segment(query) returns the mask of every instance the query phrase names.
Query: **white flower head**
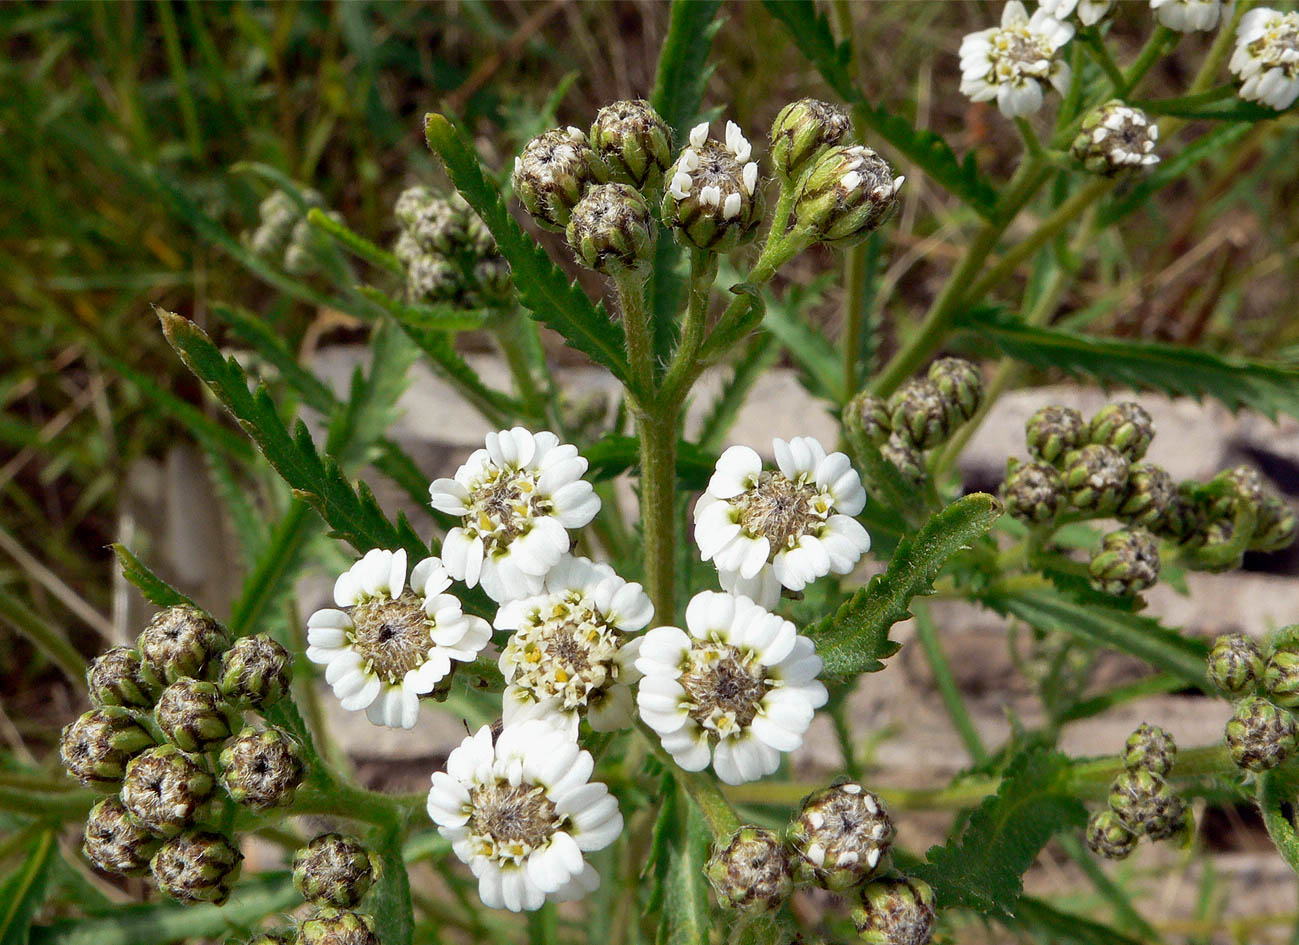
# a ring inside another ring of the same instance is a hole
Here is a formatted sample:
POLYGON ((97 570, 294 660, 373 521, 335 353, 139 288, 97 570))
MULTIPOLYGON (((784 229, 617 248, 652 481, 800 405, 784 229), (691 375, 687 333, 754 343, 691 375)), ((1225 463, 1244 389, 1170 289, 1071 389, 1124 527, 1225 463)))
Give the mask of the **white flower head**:
POLYGON ((1278 110, 1288 109, 1299 96, 1299 12, 1282 13, 1269 8, 1256 8, 1244 14, 1240 20, 1235 49, 1230 62, 1230 69, 1243 83, 1239 94, 1243 99, 1260 102, 1278 110))
POLYGON ((466 738, 449 756, 445 771, 433 774, 427 811, 460 860, 466 863, 478 880, 480 897, 486 906, 514 911, 539 909, 546 900, 557 902, 577 899, 598 888, 600 877, 583 855, 609 846, 620 834, 624 824, 616 802, 604 784, 589 781, 594 765, 592 756, 572 742, 561 730, 544 721, 534 720, 505 728, 494 742, 488 725, 466 738))
POLYGON ((1150 0, 1150 5, 1160 23, 1164 26, 1179 32, 1206 31, 1215 29, 1223 17, 1223 12, 1231 6, 1231 0, 1150 0))
POLYGON ((687 632, 673 626, 656 627, 644 635, 635 667, 644 675, 637 688, 640 717, 659 734, 664 747, 679 766, 688 771, 700 771, 711 763, 719 778, 729 784, 740 784, 769 775, 778 768, 781 753, 798 749, 817 709, 826 704, 827 690, 816 678, 823 665, 810 640, 798 635, 793 624, 767 611, 746 597, 717 592, 703 592, 693 597, 686 610, 687 632))
POLYGON ((1096 24, 1110 12, 1114 0, 1039 0, 1038 9, 1063 22, 1073 14, 1082 25, 1089 26, 1096 24))
POLYGON ((554 720, 575 740, 581 715, 585 715, 595 731, 613 731, 628 727, 634 719, 631 685, 639 677, 633 666, 640 640, 629 635, 645 627, 653 615, 653 606, 640 585, 622 580, 607 564, 596 564, 585 558, 566 558, 547 574, 542 593, 502 605, 495 619, 496 629, 514 631, 501 654, 499 666, 507 684, 503 699, 503 721, 507 727, 536 717, 554 720))
POLYGON ((1044 8, 1038 8, 1030 18, 1020 0, 1009 0, 1003 10, 1001 25, 966 35, 960 46, 961 92, 977 102, 996 100, 999 109, 1008 117, 1018 117, 1037 111, 1043 105, 1044 87, 1049 83, 1063 94, 1070 81, 1070 69, 1060 52, 1073 36, 1075 27, 1054 17, 1044 8))
POLYGON ((866 493, 846 454, 839 452, 827 454, 823 446, 811 437, 796 437, 787 442, 778 438, 772 442, 778 469, 765 471, 758 453, 747 446, 731 446, 721 455, 706 490, 695 506, 695 539, 704 560, 713 560, 724 588, 750 597, 769 609, 778 602, 781 586, 797 591, 828 573, 848 574, 870 546, 869 534, 854 518, 865 507, 866 493))
POLYGON ((325 676, 344 709, 351 711, 365 709, 372 724, 411 729, 417 720, 420 696, 429 693, 451 670, 453 661, 471 662, 490 640, 491 628, 483 619, 463 613, 460 600, 445 592, 452 582, 438 557, 424 559, 411 570, 408 588, 406 581, 406 551, 371 550, 338 578, 333 592, 338 609, 319 609, 308 619, 308 659, 326 666, 325 676))
POLYGON ((449 530, 442 545, 442 558, 448 572, 471 587, 479 584, 497 604, 538 593, 545 575, 569 549, 568 529, 582 528, 592 520, 602 504, 589 483, 581 479, 588 465, 572 444, 561 444, 553 432, 532 433, 521 427, 487 434, 485 448, 476 450, 451 478, 438 479, 430 485, 431 504, 437 510, 461 517, 462 524, 449 530))

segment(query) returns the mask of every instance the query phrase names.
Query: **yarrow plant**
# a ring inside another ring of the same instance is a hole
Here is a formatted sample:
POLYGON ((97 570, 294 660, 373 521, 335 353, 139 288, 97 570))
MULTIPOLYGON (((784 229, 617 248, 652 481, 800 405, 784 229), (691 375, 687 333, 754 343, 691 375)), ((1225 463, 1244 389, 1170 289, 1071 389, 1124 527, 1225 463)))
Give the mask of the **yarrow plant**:
MULTIPOLYGON (((145 877, 174 903, 212 905, 186 914, 168 901, 124 922, 145 943, 237 933, 244 942, 407 944, 454 940, 730 942, 855 941, 891 945, 960 940, 990 922, 1017 939, 1115 941, 1128 934, 1023 894, 1023 876, 1053 837, 1074 858, 1145 856, 1140 840, 1194 844, 1202 797, 1256 802, 1283 858, 1299 869, 1291 765, 1299 747, 1299 630, 1228 635, 1209 645, 1142 612, 1144 596, 1291 546, 1297 523, 1288 498, 1250 466, 1175 479, 1145 388, 1299 416, 1294 367, 1080 330, 1101 318, 1069 290, 1097 260, 1120 226, 1219 144, 1226 148, 1299 98, 1296 13, 1167 0, 1134 7, 1097 0, 1012 1, 941 59, 936 80, 1023 148, 1008 179, 859 91, 856 48, 808 3, 768 7, 841 101, 770 102, 768 134, 726 117, 751 113, 703 98, 714 4, 675 2, 654 92, 554 124, 562 96, 526 132, 492 141, 487 162, 461 127, 440 113, 426 116, 423 133, 450 186, 413 183, 396 197, 386 250, 279 174, 250 237, 225 244, 300 299, 323 300, 369 332, 365 363, 343 395, 318 382, 269 323, 241 310, 219 310, 262 360, 230 357, 192 320, 160 313, 170 345, 249 435, 279 481, 264 498, 280 521, 263 523, 225 456, 213 457, 250 565, 244 591, 219 620, 119 547, 124 573, 161 611, 133 642, 102 653, 85 677, 91 707, 63 731, 58 809, 85 813, 84 856, 101 873, 145 877), (891 667, 912 616, 915 644, 954 732, 949 785, 890 785, 866 752, 891 730, 851 698, 891 667), (1007 656, 1041 702, 993 746, 963 701, 930 594, 979 608, 1007 627, 1007 656), (1090 414, 1053 402, 1029 416, 994 495, 965 488, 960 454, 1024 369, 1063 371, 1131 389, 1090 414), (1187 690, 1224 697, 1222 739, 1181 747, 1152 718, 1101 758, 1074 759, 1062 750, 1065 727, 1143 695, 1187 690), (482 418, 471 449, 418 463, 387 429, 417 358, 482 418), (904 252, 959 241, 915 291, 929 309, 891 336, 881 331, 894 229, 944 199, 960 211, 904 252), (827 410, 794 419, 771 412, 767 430, 743 443, 736 419, 759 375, 779 358, 827 410), (353 770, 329 731, 336 707, 368 743, 413 745, 422 790, 400 794, 401 771, 353 770), (1218 30, 1185 94, 1159 99, 1141 83, 1182 32, 1218 30), (605 376, 618 404, 580 400, 543 337, 564 342, 605 376), (917 807, 955 812, 952 835, 922 854, 907 813, 917 807), (1150 677, 1113 688, 1093 668, 1112 649, 1150 664, 1150 677), (1123 66, 1108 23, 1136 18, 1149 41, 1123 66), (500 367, 482 370, 454 344, 463 331, 494 347, 500 367), (244 858, 262 863, 283 845, 282 869, 242 884, 244 858), (806 276, 814 266, 843 263, 842 293, 806 276), (291 264, 286 246, 301 224, 314 268, 291 264), (281 393, 326 420, 289 427, 281 393), (331 573, 332 597, 295 589, 297 577, 331 573), (406 513, 389 515, 390 492, 370 489, 380 475, 399 486, 406 513), (842 301, 833 341, 820 313, 842 301)), ((1123 883, 1084 864, 1129 931, 1146 928, 1123 883)), ((231 434, 189 405, 212 445, 231 434)), ((60 918, 40 941, 65 940, 60 918)))

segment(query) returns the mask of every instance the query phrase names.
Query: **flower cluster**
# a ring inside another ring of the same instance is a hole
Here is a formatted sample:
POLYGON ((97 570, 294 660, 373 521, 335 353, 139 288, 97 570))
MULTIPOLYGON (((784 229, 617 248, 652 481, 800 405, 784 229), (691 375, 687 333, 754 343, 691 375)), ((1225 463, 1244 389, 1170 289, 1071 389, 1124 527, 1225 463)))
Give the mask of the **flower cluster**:
POLYGON ((1234 712, 1225 729, 1225 741, 1235 764, 1250 772, 1261 772, 1277 767, 1293 756, 1299 748, 1299 722, 1292 710, 1299 706, 1299 625, 1292 625, 1276 632, 1271 639, 1266 656, 1252 638, 1240 633, 1224 635, 1215 641, 1208 658, 1208 676, 1217 688, 1234 703, 1234 712))
POLYGON ((1039 7, 1030 18, 1020 0, 1008 0, 1003 9, 1001 25, 969 34, 963 40, 960 48, 961 92, 977 102, 996 100, 999 110, 1008 117, 1017 117, 1033 113, 1042 107, 1046 86, 1052 86, 1063 95, 1069 83, 1072 72, 1061 51, 1076 32, 1073 26, 1056 18, 1045 5, 1039 7))
POLYGON ((1161 25, 1179 32, 1209 31, 1217 27, 1225 12, 1230 6, 1230 0, 1150 0, 1150 5, 1161 25))
MULTIPOLYGON (((270 193, 259 205, 259 222, 256 228, 244 236, 244 242, 253 253, 268 260, 278 259, 289 274, 301 276, 313 274, 318 268, 317 255, 328 247, 328 243, 307 220, 306 215, 310 209, 324 209, 324 200, 318 192, 308 187, 296 193, 278 189, 270 193)), ((332 210, 327 213, 330 218, 341 222, 341 216, 332 210)))
POLYGON ((1255 8, 1242 15, 1238 28, 1235 48, 1229 64, 1231 70, 1242 83, 1239 95, 1247 100, 1260 102, 1279 111, 1289 108, 1299 96, 1299 12, 1282 12, 1267 8, 1255 8))
POLYGON ((510 297, 511 289, 509 265, 499 253, 493 238, 482 221, 457 192, 444 197, 423 186, 415 186, 402 191, 393 210, 400 230, 392 251, 405 269, 407 295, 411 301, 446 303, 466 308, 498 305, 510 297))
POLYGON ((1166 780, 1172 769, 1177 749, 1172 737, 1161 728, 1143 723, 1128 737, 1123 754, 1124 769, 1113 781, 1108 798, 1109 808, 1095 813, 1089 821, 1085 835, 1088 846, 1097 854, 1112 859, 1123 859, 1130 855, 1143 835, 1154 841, 1187 835, 1191 829, 1190 813, 1184 802, 1168 785, 1166 780))

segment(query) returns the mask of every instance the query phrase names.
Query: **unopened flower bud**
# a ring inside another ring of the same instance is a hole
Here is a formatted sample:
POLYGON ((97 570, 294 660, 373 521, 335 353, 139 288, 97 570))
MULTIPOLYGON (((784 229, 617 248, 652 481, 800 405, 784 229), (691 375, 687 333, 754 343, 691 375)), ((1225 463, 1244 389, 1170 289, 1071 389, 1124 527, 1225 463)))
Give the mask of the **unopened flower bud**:
POLYGON ((895 834, 894 826, 881 800, 856 782, 843 782, 814 793, 806 798, 789 829, 789 841, 796 855, 795 878, 801 883, 813 883, 827 889, 839 891, 860 884, 885 867, 895 834))
POLYGON ((780 838, 771 830, 754 826, 744 826, 735 832, 726 844, 716 843, 704 870, 721 906, 739 910, 752 914, 762 914, 779 908, 793 893, 793 871, 789 856, 780 838))
POLYGON ((1072 153, 1090 173, 1105 175, 1111 175, 1156 164, 1160 159, 1154 152, 1158 139, 1158 125, 1150 120, 1144 111, 1124 104, 1117 100, 1112 100, 1094 109, 1084 117, 1080 130, 1072 143, 1072 153))
POLYGON ((1161 467, 1148 463, 1138 463, 1130 466, 1127 490, 1116 514, 1132 525, 1144 527, 1154 530, 1158 529, 1174 500, 1178 489, 1168 472, 1161 467))
POLYGON ((152 873, 161 891, 172 898, 183 903, 210 902, 219 906, 227 901, 240 873, 243 855, 226 836, 208 831, 191 831, 167 840, 151 860, 152 873))
POLYGON ((177 680, 165 689, 159 698, 155 713, 159 727, 167 739, 185 752, 203 752, 220 745, 238 729, 241 722, 239 712, 226 702, 215 684, 186 677, 177 680))
POLYGON ((137 643, 142 660, 142 671, 146 679, 161 687, 182 677, 201 678, 207 666, 229 647, 229 639, 221 626, 203 611, 189 605, 176 605, 159 612, 139 636, 137 643))
POLYGON ((852 920, 862 940, 869 945, 926 945, 932 938, 935 921, 935 898, 932 888, 922 880, 909 878, 894 879, 877 879, 866 885, 861 891, 860 904, 852 910, 852 920))
POLYGON ((725 144, 708 137, 708 126, 704 122, 692 129, 688 145, 665 174, 665 187, 660 214, 665 224, 673 229, 678 241, 698 249, 722 253, 730 250, 753 237, 765 211, 765 198, 759 183, 758 164, 751 160, 751 145, 734 122, 727 122, 725 144))
POLYGON ((515 193, 538 225, 548 229, 561 230, 566 226, 573 208, 591 185, 609 180, 609 170, 591 146, 586 135, 579 128, 571 127, 550 130, 530 140, 514 163, 513 182, 515 193))
POLYGON ((795 183, 827 148, 840 144, 852 131, 852 121, 844 110, 830 103, 810 98, 805 98, 786 105, 779 112, 771 129, 769 154, 773 166, 779 176, 788 184, 795 183))
POLYGON ((923 455, 912 442, 897 433, 892 433, 880 448, 881 456, 895 467, 907 481, 918 485, 924 481, 927 474, 923 455))
POLYGON ((1210 522, 1222 519, 1233 519, 1241 502, 1257 512, 1269 490, 1261 474, 1253 467, 1241 465, 1220 472, 1202 489, 1198 490, 1197 496, 1206 517, 1210 522))
POLYGON ((293 882, 296 889, 307 901, 317 905, 351 908, 361 901, 370 888, 375 878, 375 865, 371 854, 357 839, 336 833, 327 833, 315 837, 308 845, 294 853, 293 882))
POLYGON ((1057 466, 1066 455, 1081 446, 1087 440, 1087 428, 1080 413, 1072 408, 1056 405, 1049 405, 1038 410, 1026 423, 1026 444, 1031 457, 1057 466))
POLYGON ((459 298, 465 289, 464 271, 454 262, 433 254, 426 253, 411 258, 406 267, 406 288, 408 299, 417 302, 451 302, 459 298))
POLYGON ((1078 509, 1096 516, 1103 516, 1115 510, 1126 491, 1129 471, 1129 461, 1114 448, 1099 444, 1090 444, 1067 454, 1062 469, 1063 482, 1071 504, 1078 509))
POLYGON ((290 805, 305 776, 305 765, 301 748, 295 740, 281 729, 271 727, 259 732, 248 727, 222 751, 219 760, 221 782, 236 803, 258 810, 290 805))
POLYGON ((125 807, 135 821, 155 834, 164 837, 174 836, 194 822, 201 808, 212 795, 214 784, 212 776, 200 766, 197 760, 171 745, 164 745, 146 751, 131 760, 127 767, 120 796, 125 807))
POLYGON ((817 159, 810 172, 799 187, 793 210, 795 225, 824 243, 842 246, 852 245, 862 240, 888 220, 898 206, 897 194, 905 178, 894 176, 892 168, 887 161, 871 149, 861 145, 831 147, 817 159))
POLYGON ((1090 561, 1089 570, 1093 586, 1104 593, 1119 596, 1132 596, 1153 586, 1158 580, 1160 561, 1158 543, 1152 535, 1143 529, 1129 529, 1125 528, 1109 533, 1104 537, 1102 548, 1090 561))
POLYGON ((592 147, 608 168, 610 179, 641 189, 658 187, 665 170, 672 162, 672 131, 653 107, 643 99, 615 102, 600 109, 590 130, 589 139, 592 147))
POLYGON ((1211 649, 1208 658, 1208 677, 1215 686, 1229 696, 1239 696, 1253 691, 1261 680, 1264 672, 1264 662, 1259 648, 1255 641, 1240 632, 1217 637, 1211 649))
POLYGON ((1277 641, 1265 664, 1262 680, 1263 686, 1270 700, 1276 705, 1291 709, 1299 707, 1299 640, 1299 624, 1278 631, 1277 641))
POLYGON ((1123 762, 1128 769, 1144 768, 1161 777, 1166 777, 1171 772, 1177 753, 1176 745, 1171 735, 1162 728, 1143 722, 1127 739, 1123 754, 1123 762))
POLYGON ((222 695, 232 704, 239 707, 260 708, 274 704, 288 691, 292 678, 292 658, 285 648, 264 633, 238 639, 222 657, 217 685, 222 695))
POLYGON ((1297 732, 1295 716, 1287 709, 1255 696, 1250 696, 1237 703, 1234 712, 1225 729, 1225 741, 1234 763, 1238 766, 1254 772, 1262 772, 1279 766, 1295 753, 1297 732))
POLYGON ((1250 550, 1264 552, 1278 551, 1288 547, 1294 543, 1297 529, 1296 515, 1285 499, 1277 495, 1266 495, 1259 506, 1256 518, 1256 527, 1249 544, 1250 550))
POLYGON ((85 713, 62 730, 60 752, 62 763, 69 773, 83 784, 102 790, 114 790, 125 775, 131 759, 154 744, 154 738, 134 718, 128 710, 115 706, 105 706, 85 713))
POLYGON ((1162 536, 1181 543, 1195 539, 1204 525, 1204 511, 1195 499, 1193 493, 1196 483, 1188 481, 1178 485, 1163 515, 1150 527, 1162 536))
POLYGON ((298 939, 298 932, 291 928, 280 928, 282 929, 263 930, 258 932, 248 939, 245 945, 295 945, 298 939))
POLYGON ((917 449, 925 450, 941 444, 950 436, 956 426, 957 415, 953 406, 944 396, 934 382, 926 378, 913 378, 904 383, 888 400, 891 427, 894 433, 910 441, 917 449))
POLYGON ((510 298, 513 288, 511 268, 505 258, 495 255, 490 255, 480 259, 474 266, 473 273, 477 293, 490 306, 498 306, 502 302, 510 298))
POLYGON ((1017 465, 1009 471, 1001 490, 1007 513, 1028 524, 1042 524, 1052 521, 1065 503, 1063 479, 1057 469, 1044 461, 1032 461, 1017 465))
POLYGON ((639 192, 629 185, 618 183, 594 185, 573 208, 567 227, 567 239, 579 261, 588 267, 609 275, 640 267, 649 260, 653 241, 653 226, 648 206, 639 192))
POLYGON ((145 829, 133 821, 119 799, 115 796, 103 799, 92 808, 87 816, 84 833, 83 853, 99 869, 115 875, 138 875, 148 872, 150 859, 158 848, 160 841, 145 829))
POLYGON ((1108 859, 1119 860, 1127 858, 1136 848, 1139 838, 1136 834, 1129 830, 1112 810, 1105 810, 1094 813, 1089 820, 1085 833, 1085 839, 1088 846, 1093 852, 1108 859))
POLYGON ((450 200, 439 196, 423 185, 406 188, 399 196, 394 207, 394 213, 403 229, 420 249, 446 256, 456 253, 466 242, 468 221, 472 213, 461 199, 450 200))
POLYGON ((140 654, 132 648, 117 646, 108 650, 96 658, 87 671, 87 684, 92 704, 98 706, 118 706, 147 709, 153 706, 157 692, 142 676, 140 654))
POLYGON ((1244 550, 1235 548, 1236 524, 1232 518, 1221 518, 1204 524, 1196 538, 1201 550, 1194 565, 1197 569, 1215 573, 1221 573, 1238 569, 1243 565, 1244 550))
POLYGON ((962 422, 970 420, 978 410, 983 400, 983 380, 981 372, 972 362, 959 358, 950 357, 937 360, 930 365, 927 375, 962 422))
POLYGON ((299 945, 380 945, 380 940, 375 932, 373 919, 369 915, 332 909, 321 909, 315 917, 302 923, 299 932, 299 945))
POLYGON ((1153 421, 1148 412, 1136 402, 1117 402, 1106 405, 1092 418, 1088 432, 1088 438, 1091 443, 1109 446, 1125 456, 1131 462, 1136 462, 1144 456, 1155 434, 1153 421))
POLYGON ((862 391, 851 400, 844 411, 844 420, 846 425, 860 431, 868 441, 877 446, 882 445, 888 438, 892 430, 888 408, 881 398, 867 391, 862 391))
POLYGON ((1145 834, 1155 840, 1165 839, 1178 831, 1184 820, 1185 804, 1160 776, 1145 768, 1126 770, 1118 775, 1112 784, 1109 796, 1109 806, 1124 826, 1138 836, 1145 834))

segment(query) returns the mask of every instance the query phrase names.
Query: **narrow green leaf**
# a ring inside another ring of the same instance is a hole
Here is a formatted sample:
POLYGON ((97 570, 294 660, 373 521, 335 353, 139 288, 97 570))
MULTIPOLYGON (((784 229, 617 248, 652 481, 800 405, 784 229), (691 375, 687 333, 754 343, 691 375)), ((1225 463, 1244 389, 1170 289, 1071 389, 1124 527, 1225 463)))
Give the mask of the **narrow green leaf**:
POLYGON ((808 308, 819 302, 825 290, 835 277, 830 273, 805 286, 790 287, 782 301, 768 305, 762 321, 762 327, 775 336, 800 368, 799 378, 805 388, 816 397, 837 403, 844 399, 841 380, 842 368, 842 356, 807 315, 808 308))
POLYGON ((144 597, 156 605, 163 608, 180 605, 198 606, 194 601, 161 579, 121 543, 114 543, 111 547, 117 557, 124 577, 139 589, 144 597))
POLYGON ((1281 856, 1294 872, 1299 873, 1299 834, 1296 830, 1296 816, 1299 811, 1299 778, 1291 768, 1280 768, 1266 772, 1259 777, 1257 798, 1266 828, 1281 856))
POLYGON ((767 332, 761 332, 753 337, 746 348, 735 358, 735 366, 729 379, 725 382, 719 395, 710 407, 700 426, 698 437, 700 449, 712 451, 719 449, 754 384, 779 358, 781 351, 773 335, 767 332))
POLYGON ((367 901, 367 909, 375 919, 377 936, 386 945, 410 945, 413 934, 413 916, 408 873, 403 859, 400 828, 395 823, 392 827, 379 830, 372 839, 372 846, 381 863, 378 880, 367 901))
POLYGON ((1149 939, 1138 940, 1117 932, 1112 928, 1075 914, 1063 912, 1040 899, 1024 896, 1017 899, 1014 917, 1003 915, 997 917, 1000 922, 1011 929, 1037 933, 1041 940, 1056 945, 1140 945, 1149 939))
POLYGON ((933 516, 922 528, 900 541, 886 571, 874 576, 834 613, 806 628, 823 660, 826 676, 847 677, 884 668, 881 660, 895 653, 900 646, 888 638, 890 627, 910 616, 909 607, 912 598, 930 591, 932 583, 948 559, 986 533, 1002 512, 1002 505, 992 496, 978 492, 959 499, 933 516))
POLYGON ((478 330, 484 327, 487 319, 487 312, 483 310, 457 308, 448 304, 429 304, 404 302, 392 298, 377 288, 363 285, 356 288, 364 297, 382 308, 404 327, 410 327, 421 331, 432 330, 447 332, 457 332, 478 330))
POLYGON ((495 239, 500 253, 510 263, 513 279, 522 301, 533 312, 533 317, 555 330, 573 347, 612 371, 618 378, 626 381, 630 375, 620 333, 610 320, 602 304, 593 304, 580 287, 569 281, 534 238, 525 233, 507 210, 498 189, 485 175, 471 144, 449 120, 439 114, 428 114, 425 123, 426 139, 430 148, 441 158, 454 185, 482 219, 495 239))
MULTIPOLYGON (((588 479, 592 481, 606 480, 632 469, 639 461, 639 444, 635 437, 608 433, 598 441, 582 450, 582 454, 588 461, 588 479)), ((717 457, 715 453, 683 441, 678 447, 677 472, 679 487, 686 491, 694 491, 703 489, 712 475, 717 457)))
POLYGON ((664 870, 660 878, 662 885, 662 904, 655 945, 709 945, 710 913, 704 869, 713 837, 698 809, 681 794, 681 789, 677 788, 670 803, 666 801, 661 816, 666 816, 664 870))
POLYGON ((395 255, 383 249, 318 208, 311 208, 307 213, 306 218, 311 225, 334 239, 355 256, 377 267, 399 275, 404 274, 404 267, 395 255))
POLYGON ((44 899, 50 871, 56 850, 54 831, 46 831, 37 838, 28 857, 20 867, 0 884, 0 945, 28 945, 31 937, 31 925, 37 910, 44 899))
POLYGON ((1057 752, 1034 748, 1012 760, 996 794, 988 796, 970 816, 957 836, 943 846, 930 848, 925 862, 909 871, 933 886, 938 903, 942 908, 963 907, 1003 916, 1014 915, 1022 887, 1022 878, 1048 840, 1057 832, 1083 827, 1088 817, 1083 804, 1068 792, 1069 758, 1057 752))

